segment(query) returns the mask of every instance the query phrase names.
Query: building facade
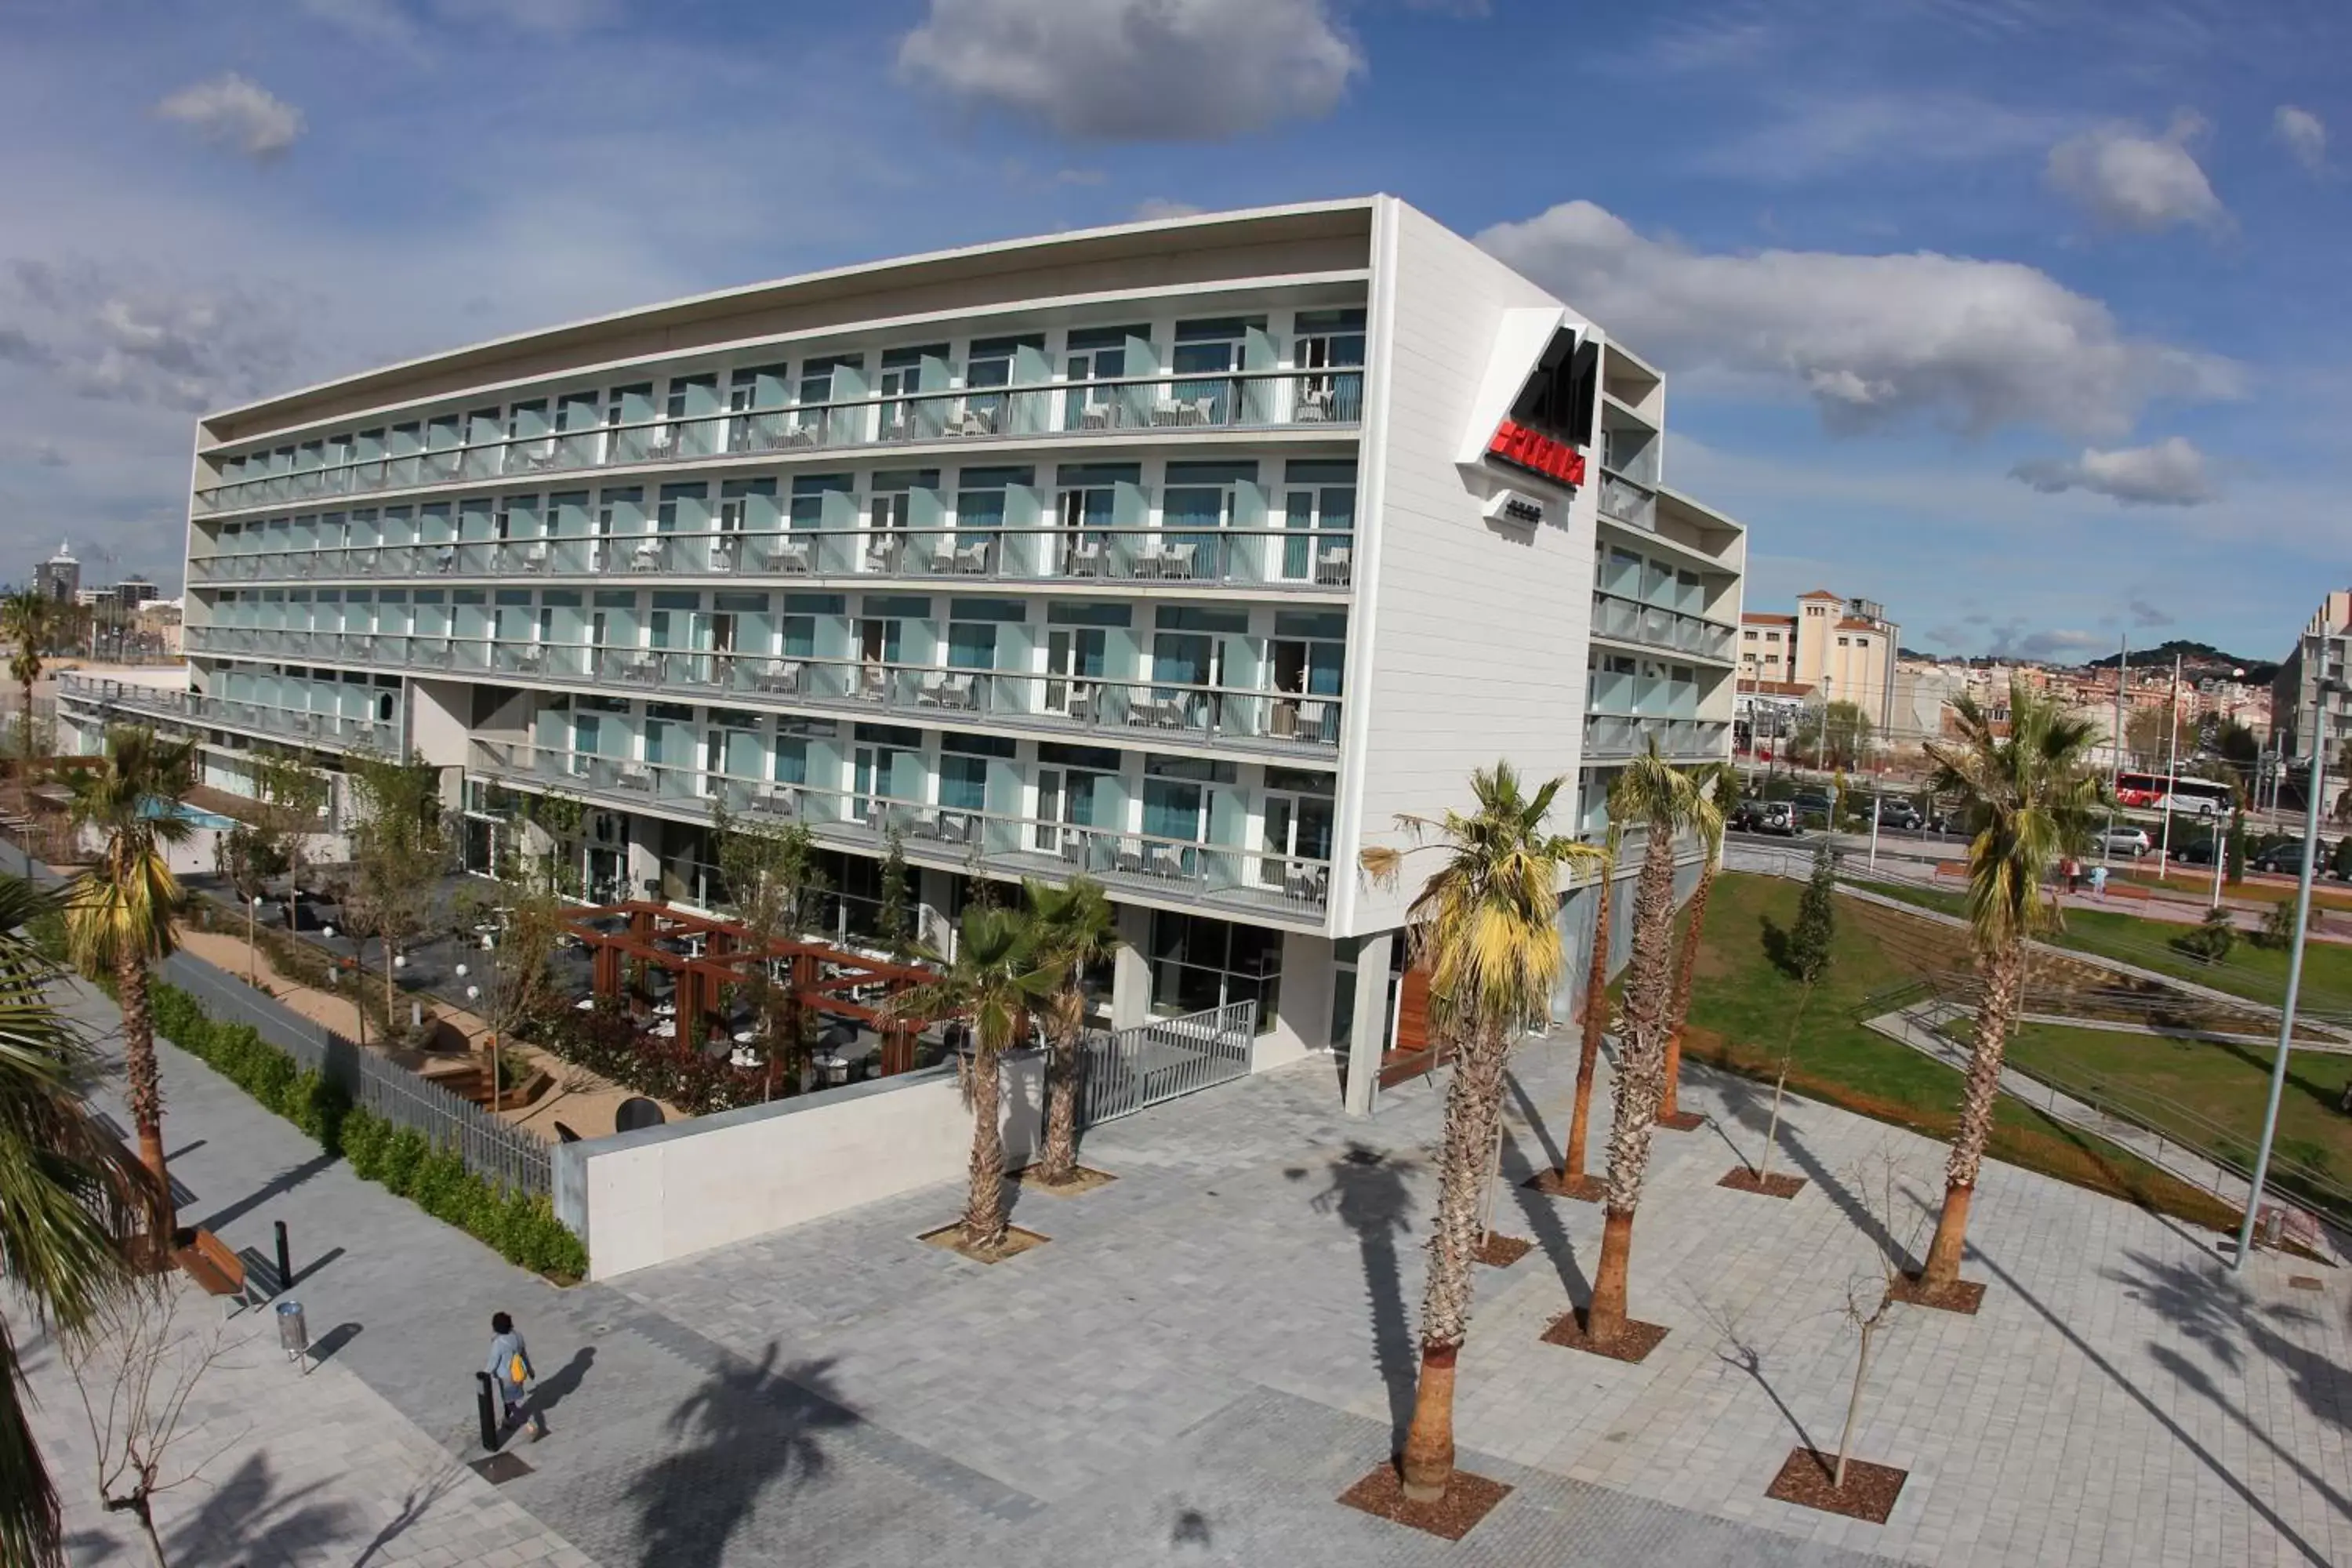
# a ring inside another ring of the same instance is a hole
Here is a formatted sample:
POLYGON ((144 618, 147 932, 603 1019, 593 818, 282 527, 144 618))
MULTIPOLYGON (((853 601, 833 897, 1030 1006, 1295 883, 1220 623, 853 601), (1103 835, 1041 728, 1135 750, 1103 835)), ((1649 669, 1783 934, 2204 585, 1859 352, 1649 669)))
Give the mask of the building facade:
POLYGON ((713 812, 807 826, 824 851, 847 928, 867 921, 889 845, 915 869, 926 934, 940 941, 977 879, 1097 877, 1118 909, 1114 1020, 1255 999, 1268 1057, 1390 1040, 1403 988, 1400 930, 1417 875, 1387 884, 1359 869, 1367 847, 1407 844, 1396 818, 1466 806, 1469 771, 1497 760, 1579 786, 1561 818, 1597 833, 1609 773, 1653 741, 1679 761, 1727 754, 1745 535, 1736 523, 1664 486, 1663 379, 1561 302, 1403 203, 1383 197, 1189 218, 977 247, 760 285, 489 343, 290 394, 202 420, 188 543, 184 698, 68 690, 68 725, 87 747, 110 718, 131 714, 202 736, 212 782, 232 789, 254 744, 412 753, 441 767, 478 867, 515 833, 514 795, 560 793, 584 805, 579 839, 558 847, 589 896, 716 903, 713 812))
POLYGON ((2352 738, 2352 710, 2343 691, 2323 692, 2323 680, 2345 681, 2347 640, 2352 637, 2352 589, 2328 592, 2281 662, 2273 681, 2270 713, 2272 729, 2283 758, 2306 764, 2311 758, 2315 733, 2326 747, 2331 767, 2338 764, 2344 742, 2352 738))
POLYGON ((1820 702, 1851 702, 1860 708, 1882 735, 1899 727, 1896 674, 1900 631, 1875 601, 1841 596, 1823 588, 1799 596, 1795 615, 1749 611, 1742 616, 1739 645, 1741 686, 1754 698, 1783 702, 1793 694, 1820 702))
POLYGON ((35 588, 40 595, 55 603, 71 605, 80 604, 80 565, 71 553, 68 542, 61 541, 56 553, 36 565, 35 588))

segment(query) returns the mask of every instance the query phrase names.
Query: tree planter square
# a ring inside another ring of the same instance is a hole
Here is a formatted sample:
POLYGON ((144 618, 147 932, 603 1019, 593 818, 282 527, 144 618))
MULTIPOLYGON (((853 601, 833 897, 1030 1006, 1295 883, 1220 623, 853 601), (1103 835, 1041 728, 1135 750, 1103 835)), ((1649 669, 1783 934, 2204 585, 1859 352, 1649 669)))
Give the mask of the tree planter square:
POLYGON ((1785 1173, 1773 1173, 1759 1182, 1753 1170, 1744 1164, 1733 1168, 1718 1180, 1717 1185, 1737 1191, 1784 1200, 1792 1199, 1806 1184, 1806 1179, 1785 1173))
POLYGON ((1883 1525, 1894 1509, 1908 1473, 1905 1469, 1849 1458, 1844 1487, 1832 1487, 1836 1456, 1801 1447, 1792 1450, 1765 1495, 1775 1500, 1883 1525))
POLYGON ((1541 1337, 1542 1342, 1633 1363, 1642 1363, 1671 1331, 1665 1326, 1628 1320, 1620 1334, 1607 1343, 1595 1342, 1585 1331, 1586 1311, 1580 1308, 1559 1317, 1541 1337))
POLYGON ((1013 1179, 1025 1190, 1059 1197, 1075 1196, 1108 1184, 1118 1179, 1113 1174, 1082 1165, 1074 1168, 1071 1181, 1061 1184, 1051 1184, 1043 1181, 1034 1167, 1016 1173, 1013 1179))
POLYGON ((1010 1259, 1048 1243, 1050 1237, 1018 1226, 1008 1226, 1003 1246, 992 1254, 967 1248, 962 1240, 962 1227, 960 1221, 920 1235, 918 1239, 979 1263, 991 1265, 1010 1259))
POLYGON ((1907 1304, 1973 1316, 1979 1312, 1986 1289, 1982 1282, 1962 1279, 1943 1292, 1929 1292, 1921 1287, 1920 1275, 1906 1272, 1890 1292, 1894 1300, 1907 1304))
POLYGON ((1697 1130, 1706 1125, 1708 1118, 1700 1113, 1686 1111, 1677 1111, 1670 1115, 1661 1115, 1656 1118, 1655 1126, 1679 1131, 1689 1131, 1697 1130))
POLYGON ((1411 1503, 1402 1496, 1401 1474, 1393 1463, 1383 1463, 1358 1481, 1339 1498, 1339 1504, 1454 1542, 1459 1542, 1512 1491, 1509 1486, 1456 1468, 1444 1499, 1433 1504, 1411 1503))
POLYGON ((1606 1184, 1599 1177, 1588 1174, 1580 1175, 1563 1184, 1559 1170, 1547 1168, 1522 1184, 1528 1188, 1550 1196, 1568 1198, 1581 1202, 1597 1203, 1603 1200, 1606 1184))
POLYGON ((1490 1232, 1483 1239, 1474 1257, 1477 1263, 1496 1268, 1507 1268, 1515 1263, 1533 1249, 1533 1243, 1528 1239, 1490 1232))

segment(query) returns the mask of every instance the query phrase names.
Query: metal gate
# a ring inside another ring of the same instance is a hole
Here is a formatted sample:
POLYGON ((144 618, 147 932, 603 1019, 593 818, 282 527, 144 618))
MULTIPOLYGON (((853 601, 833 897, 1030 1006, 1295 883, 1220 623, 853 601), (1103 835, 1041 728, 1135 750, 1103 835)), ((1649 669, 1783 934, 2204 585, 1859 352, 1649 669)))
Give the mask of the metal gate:
POLYGON ((1081 1126, 1093 1126, 1209 1087, 1248 1075, 1258 1004, 1250 1001, 1088 1037, 1081 1051, 1078 1114, 1081 1126))

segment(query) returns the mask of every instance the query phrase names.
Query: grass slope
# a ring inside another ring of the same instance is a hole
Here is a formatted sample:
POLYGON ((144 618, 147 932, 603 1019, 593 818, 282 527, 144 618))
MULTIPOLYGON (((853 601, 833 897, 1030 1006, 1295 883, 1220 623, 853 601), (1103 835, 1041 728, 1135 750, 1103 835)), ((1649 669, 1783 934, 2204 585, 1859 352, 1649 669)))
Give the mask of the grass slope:
MULTIPOLYGON (((1939 1139, 1951 1137, 1962 1089, 1958 1072, 1870 1030, 1854 1012, 1873 994, 1903 984, 1924 970, 1962 968, 1969 959, 1958 931, 1841 896, 1835 958, 1806 1010, 1789 1085, 1795 1092, 1939 1139)), ((1684 1047, 1687 1055, 1769 1084, 1803 989, 1768 956, 1768 930, 1793 923, 1800 884, 1775 878, 1724 873, 1714 892, 1684 1047)), ((2234 1225, 2235 1210, 2107 1142, 2065 1126, 2011 1099, 1999 1105, 1990 1154, 1998 1159, 2219 1229, 2234 1225)))

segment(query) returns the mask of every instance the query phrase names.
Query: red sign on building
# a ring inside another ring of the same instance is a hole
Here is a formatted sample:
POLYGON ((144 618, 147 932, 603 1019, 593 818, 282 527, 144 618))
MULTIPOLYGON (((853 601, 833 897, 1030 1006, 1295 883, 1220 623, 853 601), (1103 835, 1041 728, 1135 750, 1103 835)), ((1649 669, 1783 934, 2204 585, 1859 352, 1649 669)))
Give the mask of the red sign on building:
POLYGON ((1496 459, 1568 486, 1580 486, 1585 479, 1586 458, 1577 448, 1507 418, 1501 423, 1486 452, 1496 459))

